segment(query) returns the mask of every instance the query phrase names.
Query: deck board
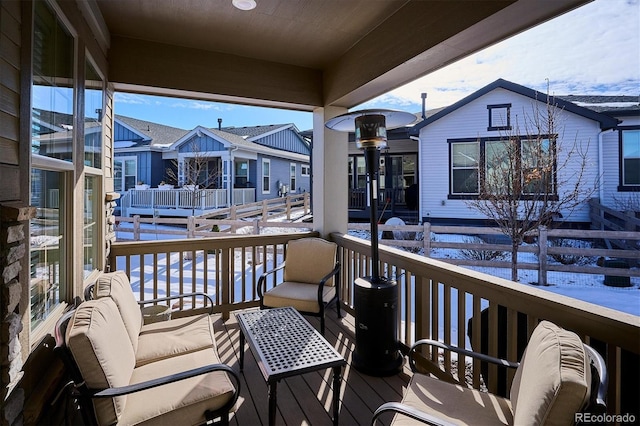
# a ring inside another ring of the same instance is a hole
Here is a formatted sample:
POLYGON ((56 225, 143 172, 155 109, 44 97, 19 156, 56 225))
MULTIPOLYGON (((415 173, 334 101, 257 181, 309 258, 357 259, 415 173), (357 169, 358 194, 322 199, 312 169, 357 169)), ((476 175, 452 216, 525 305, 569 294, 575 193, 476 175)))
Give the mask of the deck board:
MULTIPOLYGON (((326 329, 325 336, 338 352, 344 356, 348 363, 343 372, 340 399, 340 425, 368 425, 374 410, 381 404, 388 401, 400 401, 411 374, 406 364, 400 374, 383 378, 364 375, 351 367, 351 355, 355 344, 354 317, 343 312, 343 318, 338 318, 335 310, 329 310, 326 314, 326 329)), ((277 395, 278 408, 276 419, 276 424, 297 425, 330 425, 333 395, 331 370, 327 369, 281 380, 278 384, 277 395)), ((246 344, 244 371, 241 375, 241 394, 231 424, 240 426, 268 424, 268 402, 267 387, 252 353, 246 344)), ((214 317, 214 325, 219 352, 222 361, 239 371, 239 326, 233 314, 225 321, 218 315, 214 317)), ((312 317, 305 317, 319 331, 320 320, 312 317)))

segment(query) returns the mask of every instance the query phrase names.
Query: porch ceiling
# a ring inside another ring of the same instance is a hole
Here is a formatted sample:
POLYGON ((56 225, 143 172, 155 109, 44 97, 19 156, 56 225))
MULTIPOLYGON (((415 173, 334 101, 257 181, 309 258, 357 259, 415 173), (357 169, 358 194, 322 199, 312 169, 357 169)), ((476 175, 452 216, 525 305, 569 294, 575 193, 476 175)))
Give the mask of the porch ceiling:
POLYGON ((108 44, 109 78, 119 90, 153 93, 310 110, 314 107, 332 105, 350 108, 444 66, 456 60, 590 1, 584 0, 259 0, 254 10, 246 12, 235 9, 229 0, 95 0, 106 25, 102 31, 104 42, 108 44))

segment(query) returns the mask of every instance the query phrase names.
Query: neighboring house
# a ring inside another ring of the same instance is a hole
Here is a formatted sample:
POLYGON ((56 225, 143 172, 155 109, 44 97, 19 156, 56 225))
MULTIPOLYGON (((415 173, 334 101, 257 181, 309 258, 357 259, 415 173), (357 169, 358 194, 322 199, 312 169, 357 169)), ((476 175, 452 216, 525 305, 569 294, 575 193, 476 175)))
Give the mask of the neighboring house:
MULTIPOLYGON (((115 155, 114 160, 115 190, 124 194, 122 205, 131 205, 132 201, 127 199, 130 190, 137 191, 133 195, 142 197, 139 191, 154 191, 161 183, 172 184, 177 190, 184 185, 197 184, 202 191, 196 197, 208 200, 206 206, 201 203, 196 214, 232 204, 239 204, 273 198, 291 193, 311 192, 310 161, 310 144, 293 124, 245 127, 209 128, 198 126, 191 131, 116 115, 114 133, 115 155), (189 176, 195 172, 198 176, 189 176)), ((190 209, 167 211, 167 206, 147 208, 140 199, 135 202, 136 208, 126 210, 125 214, 187 215, 194 212, 190 209)), ((168 192, 161 195, 167 197, 168 192)))
MULTIPOLYGON (((481 182, 481 171, 485 168, 486 148, 491 142, 503 140, 507 137, 518 137, 522 142, 527 140, 525 117, 531 117, 535 110, 546 111, 547 94, 504 80, 499 79, 456 103, 423 120, 412 128, 411 134, 419 137, 419 173, 420 179, 419 214, 423 221, 447 224, 486 223, 486 218, 466 204, 466 200, 477 198, 481 182)), ((616 204, 639 202, 640 180, 640 110, 637 96, 612 97, 598 96, 551 96, 550 102, 561 109, 561 124, 557 125, 557 135, 546 135, 560 147, 573 146, 575 141, 589 158, 583 182, 592 185, 599 180, 599 191, 594 194, 605 205, 616 208, 616 204)), ((589 223, 589 205, 585 204, 571 212, 561 212, 564 221, 579 225, 589 223)), ((559 170, 555 170, 553 180, 568 177, 570 182, 577 165, 571 164, 559 170), (559 178, 555 173, 567 173, 559 178)), ((560 148, 557 153, 556 166, 563 163, 565 152, 560 148)), ((555 189, 559 191, 571 190, 569 185, 555 189)))

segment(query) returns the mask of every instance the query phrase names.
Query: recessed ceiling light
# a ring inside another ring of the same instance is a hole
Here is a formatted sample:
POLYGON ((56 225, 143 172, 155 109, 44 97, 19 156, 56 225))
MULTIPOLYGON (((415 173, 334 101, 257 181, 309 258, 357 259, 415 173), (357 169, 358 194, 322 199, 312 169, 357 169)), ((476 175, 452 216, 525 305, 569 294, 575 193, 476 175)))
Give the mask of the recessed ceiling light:
POLYGON ((257 5, 255 0, 232 0, 232 4, 237 8, 241 10, 245 10, 245 11, 254 9, 257 5))

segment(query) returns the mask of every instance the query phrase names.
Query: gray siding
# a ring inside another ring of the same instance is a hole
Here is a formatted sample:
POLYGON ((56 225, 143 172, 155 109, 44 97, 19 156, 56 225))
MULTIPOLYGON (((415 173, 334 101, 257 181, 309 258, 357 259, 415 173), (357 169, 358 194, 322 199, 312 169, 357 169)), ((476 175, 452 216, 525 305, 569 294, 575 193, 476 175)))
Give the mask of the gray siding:
POLYGON ((211 137, 202 135, 204 136, 195 136, 189 139, 180 145, 179 150, 180 153, 202 152, 219 151, 223 151, 227 148, 220 142, 211 138, 211 137))
POLYGON ((254 142, 262 145, 282 150, 306 155, 310 155, 310 148, 298 134, 291 129, 286 129, 288 130, 281 131, 274 134, 271 134, 256 140, 254 142))

